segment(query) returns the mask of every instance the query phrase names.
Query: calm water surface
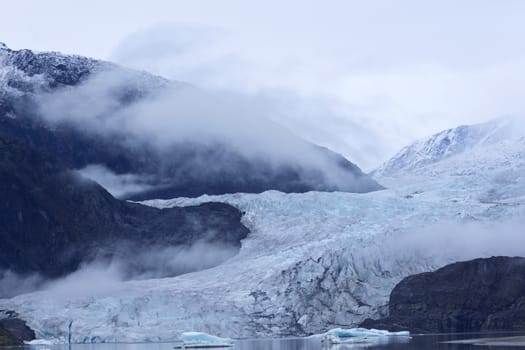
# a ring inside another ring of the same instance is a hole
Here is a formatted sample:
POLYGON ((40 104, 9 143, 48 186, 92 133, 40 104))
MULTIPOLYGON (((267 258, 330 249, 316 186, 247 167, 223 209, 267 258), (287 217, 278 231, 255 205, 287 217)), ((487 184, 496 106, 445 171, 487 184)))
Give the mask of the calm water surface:
MULTIPOLYGON (((505 350, 512 350, 525 349, 525 347, 507 346, 479 346, 467 344, 445 344, 442 342, 461 339, 490 338, 523 335, 514 333, 470 333, 468 334, 446 334, 414 336, 411 339, 391 337, 386 341, 382 343, 370 344, 366 345, 360 344, 330 345, 332 346, 323 345, 319 340, 302 338, 298 339, 272 339, 238 340, 233 348, 229 348, 233 350, 358 350, 362 349, 371 350, 486 350, 490 349, 505 350)), ((27 347, 27 350, 173 350, 175 343, 112 343, 110 344, 86 344, 56 345, 52 346, 44 345, 27 347)), ((218 350, 224 350, 228 348, 223 348, 218 350)))

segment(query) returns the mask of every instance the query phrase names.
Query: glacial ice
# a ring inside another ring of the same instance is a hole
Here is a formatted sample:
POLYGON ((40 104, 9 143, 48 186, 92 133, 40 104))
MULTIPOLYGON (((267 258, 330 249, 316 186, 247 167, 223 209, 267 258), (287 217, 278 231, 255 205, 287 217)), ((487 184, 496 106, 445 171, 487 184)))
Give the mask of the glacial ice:
POLYGON ((61 344, 64 342, 58 339, 35 339, 30 341, 24 341, 25 345, 35 346, 48 345, 48 346, 61 344))
POLYGON ((181 334, 180 339, 182 343, 179 348, 210 348, 225 347, 229 347, 233 346, 233 340, 228 338, 223 338, 215 336, 202 332, 185 332, 181 334))
POLYGON ((410 337, 410 333, 408 331, 394 332, 383 330, 360 328, 352 328, 348 329, 338 328, 334 328, 325 333, 314 336, 315 337, 320 337, 324 341, 333 344, 358 343, 363 343, 376 342, 379 338, 390 337, 410 337))
POLYGON ((433 270, 450 262, 484 256, 525 254, 523 245, 505 244, 522 238, 521 225, 512 233, 512 223, 525 221, 525 137, 516 139, 488 142, 413 171, 376 174, 378 181, 390 189, 366 194, 312 192, 299 194, 288 194, 272 191, 256 194, 235 194, 147 201, 147 204, 161 208, 212 201, 227 202, 245 212, 243 222, 252 232, 243 241, 239 254, 219 266, 206 270, 170 278, 124 282, 104 294, 71 296, 65 299, 46 291, 23 295, 7 300, 0 300, 0 309, 15 310, 42 339, 69 339, 73 342, 152 341, 175 341, 188 329, 198 329, 208 333, 231 338, 254 337, 305 336, 338 327, 353 328, 367 318, 387 316, 389 292, 402 278, 415 273, 433 270), (482 231, 483 227, 503 224, 506 229, 482 231))

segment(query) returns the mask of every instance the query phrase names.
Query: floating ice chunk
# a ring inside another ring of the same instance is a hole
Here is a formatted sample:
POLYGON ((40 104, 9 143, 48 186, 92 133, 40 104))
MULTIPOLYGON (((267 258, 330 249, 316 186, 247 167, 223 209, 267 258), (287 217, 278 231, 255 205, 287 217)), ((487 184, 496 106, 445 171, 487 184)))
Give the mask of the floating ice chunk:
POLYGON ((365 343, 374 342, 387 337, 404 337, 409 338, 410 334, 408 331, 394 332, 383 330, 360 328, 342 329, 344 328, 336 328, 320 335, 323 341, 334 344, 355 343, 365 343))
POLYGON ((174 348, 206 348, 229 347, 233 347, 233 340, 228 338, 223 338, 211 335, 201 332, 185 332, 180 336, 181 344, 174 348))
POLYGON ((23 342, 27 345, 33 346, 48 345, 54 345, 63 344, 64 342, 58 339, 54 338, 52 339, 34 339, 30 341, 25 341, 23 342))

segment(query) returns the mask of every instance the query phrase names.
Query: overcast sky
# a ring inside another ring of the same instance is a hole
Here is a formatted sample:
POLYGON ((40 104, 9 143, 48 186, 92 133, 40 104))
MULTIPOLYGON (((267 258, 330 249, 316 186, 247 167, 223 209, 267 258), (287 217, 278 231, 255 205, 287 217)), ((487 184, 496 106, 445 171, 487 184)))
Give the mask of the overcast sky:
POLYGON ((15 49, 51 50, 80 54, 113 61, 191 83, 204 88, 225 89, 236 93, 254 95, 274 106, 275 118, 304 137, 339 151, 366 169, 371 169, 410 141, 459 124, 479 122, 505 115, 525 115, 523 84, 525 80, 525 1, 518 0, 352 1, 209 0, 173 1, 96 0, 84 1, 58 0, 4 0, 0 17, 0 40, 15 49))

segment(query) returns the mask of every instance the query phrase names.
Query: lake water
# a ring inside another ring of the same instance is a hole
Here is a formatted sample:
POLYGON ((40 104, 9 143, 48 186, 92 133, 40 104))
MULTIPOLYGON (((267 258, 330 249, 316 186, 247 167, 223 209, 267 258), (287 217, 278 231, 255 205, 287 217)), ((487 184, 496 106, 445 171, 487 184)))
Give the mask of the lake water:
MULTIPOLYGON (((494 349, 501 350, 516 350, 525 347, 507 346, 480 346, 469 344, 447 344, 442 342, 455 340, 485 338, 492 338, 522 335, 514 333, 471 333, 467 334, 414 335, 409 339, 401 337, 390 337, 379 343, 369 344, 359 344, 327 345, 323 344, 317 339, 307 339, 303 338, 293 339, 267 339, 245 340, 237 340, 234 347, 225 349, 238 350, 359 350, 361 349, 372 350, 482 350, 494 349)), ((47 345, 32 346, 26 348, 33 350, 172 350, 177 343, 108 343, 104 344, 85 344, 55 345, 51 346, 47 345)))

